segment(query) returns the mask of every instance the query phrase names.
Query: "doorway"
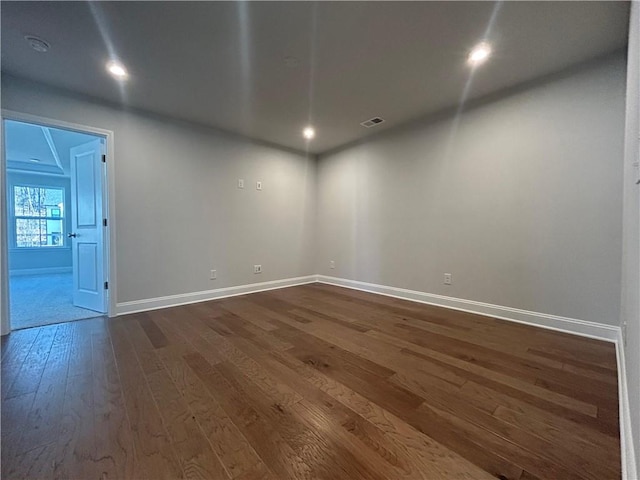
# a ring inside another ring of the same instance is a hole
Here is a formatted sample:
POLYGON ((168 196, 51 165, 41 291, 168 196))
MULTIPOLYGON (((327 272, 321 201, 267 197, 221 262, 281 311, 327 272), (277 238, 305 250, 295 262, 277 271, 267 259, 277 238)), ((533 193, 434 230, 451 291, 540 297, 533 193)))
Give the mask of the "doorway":
POLYGON ((107 178, 105 165, 107 144, 106 137, 92 132, 65 128, 3 117, 6 208, 5 243, 8 255, 9 319, 12 330, 99 316, 108 313, 108 251, 107 178))

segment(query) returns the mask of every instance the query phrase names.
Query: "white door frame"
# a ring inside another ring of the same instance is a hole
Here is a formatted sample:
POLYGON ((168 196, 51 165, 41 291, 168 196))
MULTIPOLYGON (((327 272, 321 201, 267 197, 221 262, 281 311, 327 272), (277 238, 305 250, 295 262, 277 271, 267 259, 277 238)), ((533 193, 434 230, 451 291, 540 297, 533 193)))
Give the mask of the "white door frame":
POLYGON ((0 113, 1 132, 0 177, 0 300, 0 334, 4 335, 10 332, 9 287, 7 229, 6 188, 6 167, 4 129, 4 120, 11 120, 73 131, 103 137, 106 143, 106 168, 103 174, 103 203, 108 224, 103 243, 106 273, 109 284, 108 293, 108 308, 107 315, 111 317, 115 316, 117 300, 116 295, 116 255, 115 242, 116 238, 115 221, 115 193, 114 150, 114 135, 113 131, 9 110, 2 109, 0 113))

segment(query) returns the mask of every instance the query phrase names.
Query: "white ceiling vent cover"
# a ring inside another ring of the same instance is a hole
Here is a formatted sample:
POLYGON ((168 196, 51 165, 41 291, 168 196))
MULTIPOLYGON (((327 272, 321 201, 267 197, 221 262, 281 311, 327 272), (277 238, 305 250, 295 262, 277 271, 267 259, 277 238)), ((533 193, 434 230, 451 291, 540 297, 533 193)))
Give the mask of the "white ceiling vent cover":
POLYGON ((367 128, 370 128, 375 126, 384 122, 385 120, 379 117, 375 117, 361 123, 361 125, 367 128))

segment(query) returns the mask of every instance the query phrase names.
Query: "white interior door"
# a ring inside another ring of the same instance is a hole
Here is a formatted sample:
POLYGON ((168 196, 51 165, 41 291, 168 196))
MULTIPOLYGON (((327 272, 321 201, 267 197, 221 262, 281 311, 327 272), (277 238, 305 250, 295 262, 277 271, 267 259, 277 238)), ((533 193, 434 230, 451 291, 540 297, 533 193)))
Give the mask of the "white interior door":
POLYGON ((73 305, 102 313, 106 313, 106 293, 103 240, 104 232, 103 221, 104 217, 102 188, 103 178, 102 171, 103 167, 102 158, 103 150, 102 141, 98 139, 70 149, 71 173, 71 201, 72 230, 68 235, 72 248, 73 270, 73 305))

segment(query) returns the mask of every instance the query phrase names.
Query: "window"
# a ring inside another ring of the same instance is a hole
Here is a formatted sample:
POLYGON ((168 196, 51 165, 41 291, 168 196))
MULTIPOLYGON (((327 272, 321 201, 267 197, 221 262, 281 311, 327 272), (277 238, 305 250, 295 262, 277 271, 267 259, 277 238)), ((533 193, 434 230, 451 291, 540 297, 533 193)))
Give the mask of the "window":
POLYGON ((15 244, 16 248, 33 247, 64 247, 64 203, 65 193, 63 188, 14 185, 13 192, 13 207, 15 234, 15 244))

